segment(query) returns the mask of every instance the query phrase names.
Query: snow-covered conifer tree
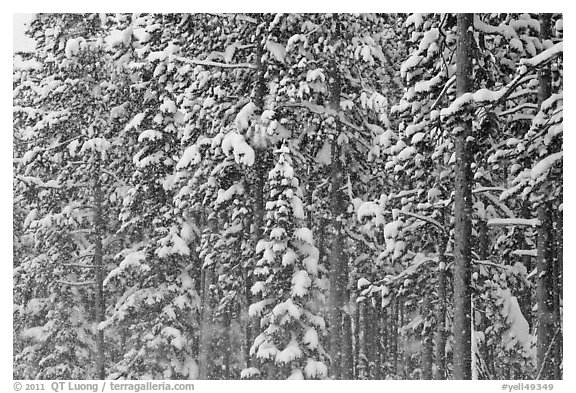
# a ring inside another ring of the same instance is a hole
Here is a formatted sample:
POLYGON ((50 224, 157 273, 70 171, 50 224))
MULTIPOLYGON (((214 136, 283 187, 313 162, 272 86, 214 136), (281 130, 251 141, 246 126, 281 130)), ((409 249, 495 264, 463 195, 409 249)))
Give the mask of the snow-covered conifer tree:
POLYGON ((323 317, 319 314, 321 298, 321 283, 319 279, 318 251, 314 244, 312 232, 304 226, 304 208, 301 199, 302 195, 292 162, 289 149, 285 144, 275 152, 276 164, 269 174, 269 192, 266 205, 267 212, 265 233, 266 239, 259 242, 257 250, 261 256, 254 271, 257 279, 250 290, 260 299, 250 306, 250 314, 259 318, 262 331, 256 337, 250 353, 257 359, 258 366, 243 370, 243 377, 259 376, 266 379, 272 378, 309 379, 327 377, 327 367, 325 363, 325 355, 321 342, 325 332, 325 323, 323 317))

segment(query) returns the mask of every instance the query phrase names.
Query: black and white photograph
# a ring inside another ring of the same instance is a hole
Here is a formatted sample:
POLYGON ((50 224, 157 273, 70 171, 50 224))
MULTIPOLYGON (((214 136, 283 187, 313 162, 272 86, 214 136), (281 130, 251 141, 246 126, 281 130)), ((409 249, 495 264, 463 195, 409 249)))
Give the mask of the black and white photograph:
MULTIPOLYGON (((179 382, 182 391, 194 391, 193 380, 236 380, 236 387, 253 380, 490 380, 526 382, 535 386, 518 390, 548 390, 564 379, 563 156, 563 13, 482 13, 220 12, 14 13, 12 117, 12 377, 14 381, 47 381, 108 382, 107 389, 125 381, 179 382)), ((517 390, 517 386, 496 384, 491 392, 517 390)), ((49 382, 22 389, 51 391, 49 382)))

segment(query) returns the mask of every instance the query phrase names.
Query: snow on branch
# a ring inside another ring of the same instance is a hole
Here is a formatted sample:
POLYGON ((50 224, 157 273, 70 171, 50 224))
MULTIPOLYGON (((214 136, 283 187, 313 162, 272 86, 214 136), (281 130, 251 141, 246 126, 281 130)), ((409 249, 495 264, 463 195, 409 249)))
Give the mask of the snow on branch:
POLYGON ((75 286, 83 286, 94 285, 94 281, 77 282, 73 282, 61 280, 57 280, 57 282, 64 285, 75 286))
POLYGON ((466 93, 454 100, 448 107, 441 110, 441 116, 444 118, 451 116, 461 111, 465 107, 474 103, 489 104, 494 108, 508 98, 521 83, 525 81, 524 78, 529 75, 531 70, 540 66, 551 60, 563 52, 563 42, 559 42, 541 53, 529 59, 522 59, 519 61, 520 71, 511 82, 499 89, 494 91, 486 89, 481 89, 475 92, 466 93))
POLYGON ((190 59, 186 59, 185 61, 193 64, 205 66, 211 67, 210 66, 216 67, 227 68, 240 68, 257 69, 257 66, 253 64, 249 63, 237 63, 235 64, 223 63, 212 61, 204 60, 190 59))
POLYGON ((527 256, 536 257, 537 255, 537 251, 536 249, 524 250, 520 250, 520 249, 512 252, 513 255, 523 256, 527 256))
POLYGON ((90 269, 98 267, 99 266, 93 265, 89 265, 78 263, 64 263, 63 266, 71 267, 86 268, 90 269))
POLYGON ((337 115, 337 111, 331 108, 305 101, 301 101, 299 102, 289 103, 284 105, 278 106, 284 108, 301 108, 306 109, 312 113, 319 114, 324 114, 333 116, 337 115))
POLYGON ((522 103, 511 108, 500 112, 495 113, 499 117, 510 115, 520 111, 524 109, 528 109, 537 110, 539 106, 533 103, 522 103))
POLYGON ((532 67, 537 67, 551 60, 555 57, 562 53, 563 53, 563 41, 561 41, 537 55, 529 59, 521 59, 519 63, 522 65, 526 65, 532 67))
POLYGON ((446 232, 446 230, 443 225, 439 222, 431 218, 414 213, 404 211, 400 210, 395 210, 396 215, 397 214, 403 214, 403 215, 412 217, 429 223, 439 228, 442 232, 446 232))
POLYGON ((226 13, 207 13, 207 15, 226 17, 233 20, 243 21, 256 24, 258 21, 254 18, 244 14, 226 13))
POLYGON ((416 194, 417 194, 422 191, 420 190, 422 189, 412 189, 410 190, 403 190, 399 192, 396 194, 391 194, 389 197, 389 199, 396 199, 405 197, 409 195, 416 194))
POLYGON ((487 225, 490 226, 540 226, 541 224, 540 220, 536 218, 529 219, 515 218, 497 218, 488 220, 487 225))
POLYGON ((479 193, 495 191, 499 191, 501 192, 506 190, 506 188, 502 187, 480 187, 471 191, 473 192, 471 193, 479 193))
POLYGON ((550 169, 557 161, 561 160, 563 156, 563 152, 554 153, 549 155, 538 162, 530 171, 530 176, 534 181, 540 177, 550 170, 550 169))
MULTIPOLYGON (((507 218, 513 219, 516 217, 513 211, 506 206, 503 202, 493 195, 487 192, 482 194, 491 201, 493 205, 497 207, 509 217, 507 218)), ((505 192, 506 190, 502 191, 505 192)))
POLYGON ((58 189, 62 187, 56 180, 50 180, 47 182, 42 181, 41 179, 36 177, 30 176, 16 175, 16 179, 21 181, 25 183, 29 186, 32 184, 40 188, 51 188, 58 189))
POLYGON ((481 20, 479 15, 475 13, 474 18, 474 29, 482 32, 487 35, 500 35, 504 37, 508 40, 515 38, 517 38, 517 34, 515 30, 511 25, 503 24, 498 26, 494 26, 487 23, 481 20))

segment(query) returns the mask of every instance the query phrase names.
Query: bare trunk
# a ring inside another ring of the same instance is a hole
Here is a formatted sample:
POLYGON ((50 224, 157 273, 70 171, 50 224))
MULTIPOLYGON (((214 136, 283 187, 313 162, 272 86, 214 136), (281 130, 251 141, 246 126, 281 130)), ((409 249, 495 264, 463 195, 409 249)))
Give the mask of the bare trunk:
POLYGON ((224 336, 223 355, 223 379, 227 380, 230 379, 231 357, 233 351, 231 337, 231 313, 229 309, 223 311, 224 336))
POLYGON ((356 365, 354 379, 365 379, 368 374, 368 369, 366 351, 367 346, 366 339, 366 327, 365 323, 366 319, 366 310, 367 304, 365 300, 359 303, 355 313, 355 320, 354 339, 355 337, 354 347, 355 363, 356 365))
POLYGON ((438 289, 438 307, 437 324, 435 342, 435 352, 436 366, 434 379, 439 380, 444 380, 446 377, 445 369, 446 369, 445 363, 446 331, 445 333, 446 305, 446 264, 444 255, 440 252, 439 259, 439 266, 437 271, 438 289))
MULTIPOLYGON (((344 234, 343 221, 346 210, 346 200, 343 191, 344 168, 341 159, 341 149, 337 141, 338 137, 342 131, 340 121, 336 117, 331 150, 332 156, 331 187, 331 199, 330 204, 333 234, 331 240, 330 267, 329 318, 329 328, 330 344, 329 353, 331 360, 331 367, 330 374, 332 378, 337 379, 349 378, 351 372, 349 360, 352 355, 349 337, 345 337, 349 331, 345 317, 343 307, 348 303, 349 299, 347 288, 348 274, 348 264, 343 248, 345 239, 344 234)), ((329 81, 330 108, 335 111, 340 111, 341 78, 337 64, 338 59, 333 59, 330 64, 329 81)), ((337 13, 335 23, 336 28, 335 39, 339 39, 339 24, 337 13)))
POLYGON ((384 311, 378 304, 372 308, 373 315, 372 319, 373 323, 370 327, 370 344, 373 349, 371 357, 373 363, 373 367, 371 369, 375 379, 378 380, 382 379, 381 367, 383 351, 383 342, 385 342, 385 328, 383 325, 383 315, 384 311))
MULTIPOLYGON (((422 336, 422 373, 421 378, 427 380, 431 380, 432 378, 433 347, 432 336, 431 334, 426 334, 422 336)), ((422 310, 423 318, 425 318, 429 316, 431 312, 431 306, 430 301, 429 294, 426 294, 423 300, 422 310)))
POLYGON ((375 362, 375 354, 377 350, 376 331, 378 327, 378 322, 375 317, 375 310, 369 302, 363 303, 360 304, 361 316, 361 321, 360 325, 361 331, 360 356, 364 355, 364 360, 366 363, 365 368, 366 375, 369 376, 372 372, 372 366, 375 362))
POLYGON ((201 308, 200 334, 199 345, 199 350, 198 361, 199 365, 198 379, 205 380, 210 378, 210 366, 213 359, 210 353, 210 349, 212 344, 213 320, 212 304, 210 286, 213 281, 213 266, 208 266, 203 270, 202 279, 201 308))
MULTIPOLYGON (((444 235, 439 235, 438 240, 439 245, 438 250, 438 266, 436 274, 437 275, 438 291, 438 303, 436 319, 437 323, 434 341, 434 346, 436 367, 434 369, 434 379, 439 380, 444 380, 446 377, 446 356, 445 354, 446 340, 446 267, 447 267, 445 254, 447 246, 447 239, 444 235)), ((444 217, 444 211, 442 211, 442 217, 444 217)))
MULTIPOLYGON (((382 335, 382 350, 381 355, 382 365, 388 363, 391 356, 391 338, 390 319, 391 311, 392 304, 382 310, 382 335)), ((387 378, 390 370, 386 366, 382 371, 382 375, 383 379, 387 378)))
POLYGON ((390 343, 389 352, 391 367, 390 371, 394 373, 394 378, 398 373, 398 327, 399 305, 400 302, 398 298, 393 301, 391 317, 390 330, 390 343))
MULTIPOLYGON (((266 153, 265 149, 256 144, 253 144, 255 156, 252 172, 252 194, 254 199, 253 214, 253 243, 255 247, 263 236, 265 208, 264 187, 267 176, 265 157, 266 153)), ((266 93, 266 65, 262 61, 264 50, 263 45, 258 45, 256 56, 257 75, 256 76, 256 84, 254 92, 254 103, 258 109, 257 110, 260 114, 264 109, 264 97, 266 93)), ((253 362, 249 352, 250 348, 254 342, 255 337, 259 334, 259 319, 248 317, 248 321, 245 328, 245 359, 247 367, 251 367, 253 362)), ((253 283, 253 273, 254 266, 248 266, 245 273, 245 293, 247 308, 252 304, 253 298, 251 290, 253 283)), ((257 18, 260 22, 261 15, 257 18)))
MULTIPOLYGON (((473 351, 472 370, 473 379, 489 379, 484 366, 484 360, 491 362, 495 360, 486 358, 488 352, 486 346, 486 341, 478 342, 473 341, 472 344, 473 351)), ((478 254, 481 260, 490 260, 490 240, 487 222, 483 220, 479 220, 477 224, 478 238, 479 241, 478 254)), ((476 331, 485 332, 492 323, 481 313, 475 313, 474 299, 478 297, 473 294, 471 306, 472 320, 471 327, 473 334, 471 339, 476 340, 476 331)), ((485 283, 485 278, 481 276, 478 283, 481 289, 485 283)))
POLYGON ((338 379, 344 378, 344 358, 346 354, 345 338, 343 328, 343 308, 347 299, 347 292, 346 288, 348 272, 347 262, 344 255, 343 246, 344 237, 341 219, 344 213, 344 201, 341 189, 342 179, 342 169, 338 157, 338 147, 335 141, 333 144, 332 186, 331 205, 333 236, 331 243, 330 264, 329 320, 329 325, 331 369, 330 373, 333 378, 338 379))
MULTIPOLYGON (((94 230, 95 236, 95 250, 94 259, 96 296, 95 297, 95 307, 96 321, 97 325, 104 321, 104 315, 105 309, 103 289, 103 245, 102 241, 104 234, 103 205, 102 191, 98 173, 96 178, 94 190, 94 208, 95 226, 94 230)), ((101 329, 97 329, 97 345, 96 368, 97 378, 101 380, 105 379, 105 352, 104 331, 101 329)))
POLYGON ((554 295, 553 278, 554 272, 552 260, 551 245, 552 238, 551 211, 550 202, 542 202, 538 209, 538 216, 541 223, 538 233, 537 282, 538 321, 537 338, 537 379, 549 380, 555 378, 554 349, 555 328, 553 311, 554 309, 554 295))
POLYGON ((561 313, 563 289, 563 233, 563 220, 561 211, 556 211, 555 219, 556 227, 554 233, 555 247, 554 270, 554 313, 557 336, 555 343, 555 379, 559 380, 562 379, 562 372, 560 365, 563 361, 563 340, 562 317, 561 313))
POLYGON ((342 379, 345 379, 349 380, 353 379, 355 366, 354 362, 353 351, 351 317, 348 313, 344 312, 343 315, 343 329, 344 349, 342 363, 342 367, 343 371, 342 375, 342 379))
MULTIPOLYGON (((453 351, 454 379, 471 379, 471 309, 470 300, 471 296, 470 279, 471 247, 470 243, 471 235, 472 199, 471 190, 472 175, 471 166, 471 156, 467 139, 471 131, 471 120, 464 120, 459 125, 456 137, 455 192, 454 261, 454 345, 453 351)), ((457 97, 471 91, 472 54, 471 49, 473 22, 473 14, 458 14, 457 69, 457 97)))
MULTIPOLYGON (((559 374, 558 365, 554 363, 557 352, 558 334, 560 326, 556 321, 554 296, 555 292, 554 283, 555 279, 554 258, 554 241, 552 221, 552 203, 547 200, 547 195, 543 195, 543 199, 538 208, 538 214, 541 224, 538 230, 537 263, 537 302, 538 306, 537 353, 537 378, 547 380, 556 378, 559 374)), ((551 94, 551 73, 549 65, 544 65, 539 71, 539 84, 538 97, 540 106, 551 94)), ((551 37, 551 14, 540 14, 540 38, 543 42, 551 37)))

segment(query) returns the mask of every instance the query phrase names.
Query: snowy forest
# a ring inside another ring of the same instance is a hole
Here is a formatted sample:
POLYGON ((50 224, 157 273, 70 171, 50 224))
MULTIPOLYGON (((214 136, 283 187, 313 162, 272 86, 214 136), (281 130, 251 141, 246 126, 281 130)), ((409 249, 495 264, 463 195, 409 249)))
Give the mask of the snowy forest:
POLYGON ((494 13, 464 14, 35 14, 26 34, 35 40, 36 49, 13 54, 13 375, 15 379, 534 379, 562 379, 563 249, 563 22, 561 14, 494 13))

